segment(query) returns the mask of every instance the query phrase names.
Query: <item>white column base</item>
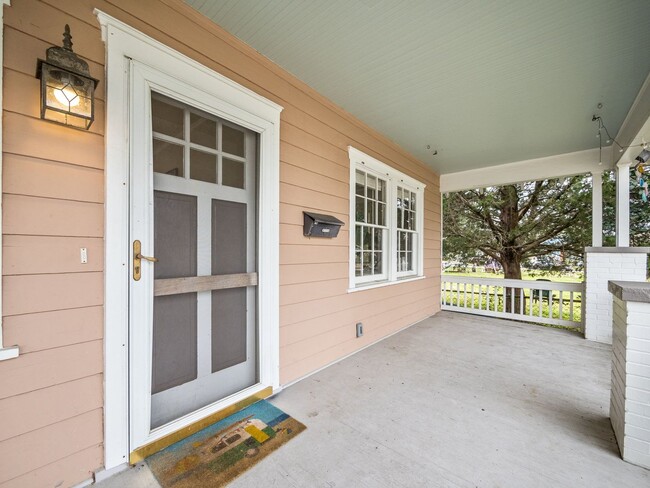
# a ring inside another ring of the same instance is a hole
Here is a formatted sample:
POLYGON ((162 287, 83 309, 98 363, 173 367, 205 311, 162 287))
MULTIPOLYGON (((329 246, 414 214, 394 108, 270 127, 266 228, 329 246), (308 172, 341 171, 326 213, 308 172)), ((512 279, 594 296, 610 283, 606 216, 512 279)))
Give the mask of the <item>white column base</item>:
POLYGON ((585 250, 585 272, 584 321, 584 334, 586 339, 608 344, 612 344, 612 303, 611 296, 608 290, 608 281, 612 280, 625 281, 646 281, 646 273, 647 254, 650 253, 650 248, 624 248, 604 247, 598 248, 592 247, 585 250))

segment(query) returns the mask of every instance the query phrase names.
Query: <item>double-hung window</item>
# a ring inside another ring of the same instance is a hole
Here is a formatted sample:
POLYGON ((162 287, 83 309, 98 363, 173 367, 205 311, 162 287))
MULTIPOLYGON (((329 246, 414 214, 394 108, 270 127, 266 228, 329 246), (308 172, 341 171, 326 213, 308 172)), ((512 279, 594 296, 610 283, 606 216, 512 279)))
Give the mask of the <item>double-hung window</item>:
POLYGON ((355 224, 350 233, 350 289, 358 289, 375 285, 387 284, 422 276, 423 193, 425 185, 356 149, 349 147, 351 170, 350 221, 355 224))

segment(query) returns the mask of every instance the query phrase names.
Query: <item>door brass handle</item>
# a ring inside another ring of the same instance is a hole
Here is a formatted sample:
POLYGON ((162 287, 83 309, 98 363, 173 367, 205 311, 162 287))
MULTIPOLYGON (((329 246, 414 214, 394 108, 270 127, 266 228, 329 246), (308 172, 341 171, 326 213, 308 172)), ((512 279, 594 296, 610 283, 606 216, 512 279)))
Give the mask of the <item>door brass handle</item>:
POLYGON ((139 253, 136 256, 137 259, 143 259, 154 263, 159 261, 159 259, 154 257, 145 256, 139 253))
POLYGON ((141 254, 141 243, 138 239, 133 242, 133 277, 134 281, 139 281, 141 278, 141 260, 143 259, 150 262, 155 263, 159 261, 158 258, 153 257, 145 256, 141 254))

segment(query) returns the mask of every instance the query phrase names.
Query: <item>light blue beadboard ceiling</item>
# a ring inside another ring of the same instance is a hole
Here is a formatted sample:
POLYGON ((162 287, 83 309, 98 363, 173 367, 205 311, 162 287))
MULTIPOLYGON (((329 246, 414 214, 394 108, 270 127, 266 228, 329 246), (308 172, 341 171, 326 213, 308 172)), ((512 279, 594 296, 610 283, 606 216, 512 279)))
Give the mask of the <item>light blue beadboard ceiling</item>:
POLYGON ((591 120, 592 113, 600 114, 611 133, 615 135, 650 70, 650 0, 186 0, 190 5, 312 87, 431 166, 441 174, 599 147, 596 126, 591 120))

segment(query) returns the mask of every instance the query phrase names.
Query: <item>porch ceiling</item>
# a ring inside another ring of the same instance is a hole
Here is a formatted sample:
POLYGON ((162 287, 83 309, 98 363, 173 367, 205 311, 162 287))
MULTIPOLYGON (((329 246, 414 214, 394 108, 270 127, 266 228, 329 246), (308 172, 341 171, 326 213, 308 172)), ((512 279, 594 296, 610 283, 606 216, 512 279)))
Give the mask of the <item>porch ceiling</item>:
POLYGON ((650 69, 650 10, 647 0, 549 0, 542 2, 535 0, 357 0, 304 1, 286 0, 186 0, 186 2, 372 127, 381 132, 443 174, 589 149, 599 146, 591 116, 600 113, 613 136, 618 131, 650 69))

